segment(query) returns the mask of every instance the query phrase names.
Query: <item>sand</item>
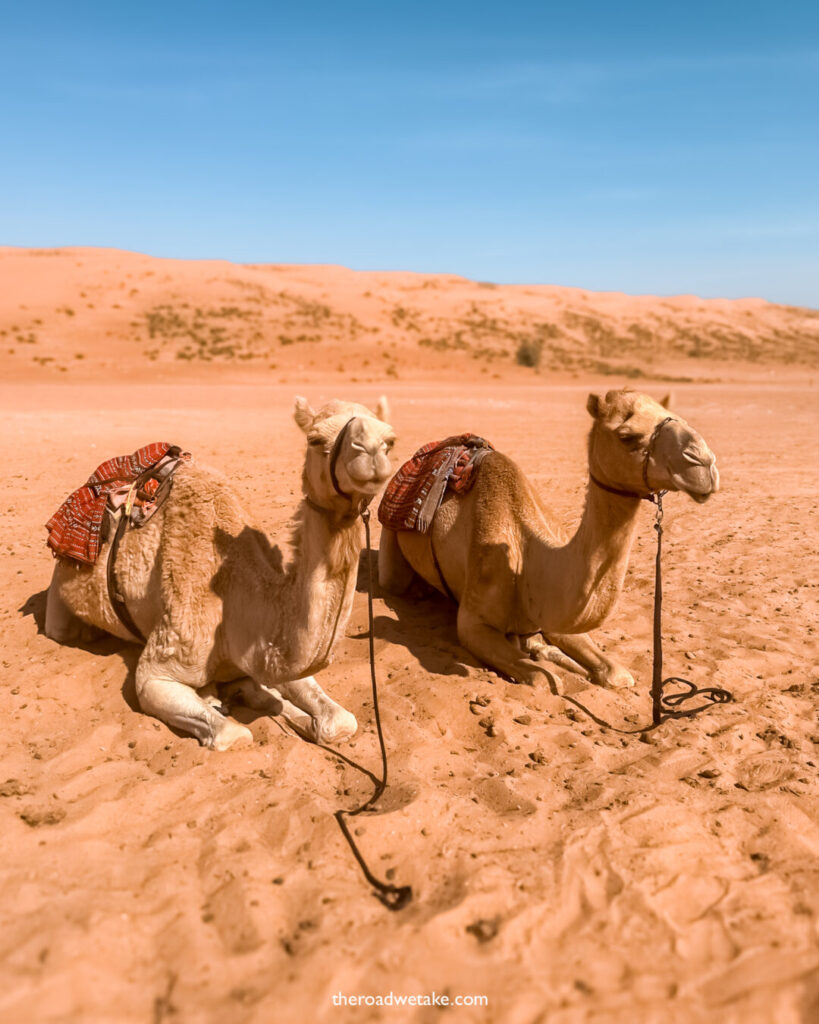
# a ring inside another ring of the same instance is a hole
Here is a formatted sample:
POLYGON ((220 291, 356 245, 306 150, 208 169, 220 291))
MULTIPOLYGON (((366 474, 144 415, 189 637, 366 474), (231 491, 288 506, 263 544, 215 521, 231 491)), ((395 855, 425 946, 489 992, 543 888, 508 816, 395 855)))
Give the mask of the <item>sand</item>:
MULTIPOLYGON (((82 649, 60 646, 43 636, 44 596, 52 568, 42 523, 103 458, 161 438, 181 444, 233 478, 272 536, 283 531, 297 500, 303 439, 291 418, 292 396, 391 399, 399 460, 430 439, 466 429, 482 433, 517 460, 567 521, 577 521, 584 491, 585 394, 623 382, 581 370, 536 372, 507 358, 489 363, 442 349, 433 374, 397 336, 395 373, 355 371, 356 344, 346 346, 347 368, 194 360, 148 360, 98 319, 70 340, 86 357, 65 371, 9 355, 0 389, 5 470, 0 711, 6 724, 0 766, 0 1022, 286 1022, 347 1020, 541 1022, 806 1022, 819 1019, 819 732, 816 393, 809 376, 776 362, 679 365, 673 352, 654 375, 675 377, 674 408, 700 430, 719 458, 723 490, 702 508, 680 495, 666 500, 666 670, 733 691, 736 703, 657 730, 648 742, 601 728, 570 706, 555 712, 545 692, 510 684, 479 665, 456 644, 453 610, 443 598, 417 590, 404 599, 376 597, 375 641, 391 779, 382 813, 357 821, 358 839, 376 871, 415 890, 409 907, 390 914, 371 896, 331 815, 369 793, 360 769, 378 766, 366 656, 367 625, 363 575, 348 630, 321 682, 359 718, 360 734, 342 749, 351 764, 286 732, 276 720, 241 712, 256 740, 251 748, 216 755, 137 711, 133 678, 138 648, 110 639, 82 649), (333 996, 404 995, 486 996, 488 1009, 337 1007, 333 996)), ((588 706, 629 729, 648 719, 653 531, 646 506, 622 600, 598 639, 637 674, 634 694, 584 693, 588 706)), ((75 284, 19 277, 2 313, 4 323, 23 305, 81 306, 75 284)), ((111 305, 125 254, 97 254, 96 284, 111 305), (116 283, 103 291, 105 265, 116 283)), ((345 271, 301 268, 303 276, 343 290, 345 271)), ((25 255, 37 267, 63 257, 25 255)), ((650 380, 640 385, 659 396, 664 384, 650 380)))

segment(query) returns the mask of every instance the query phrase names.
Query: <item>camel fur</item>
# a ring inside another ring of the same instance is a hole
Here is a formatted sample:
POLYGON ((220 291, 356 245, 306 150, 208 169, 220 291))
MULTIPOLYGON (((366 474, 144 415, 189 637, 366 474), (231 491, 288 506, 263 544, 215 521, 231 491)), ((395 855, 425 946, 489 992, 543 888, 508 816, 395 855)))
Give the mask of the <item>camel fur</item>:
MULTIPOLYGON (((356 718, 326 695, 312 675, 330 663, 334 643, 342 636, 352 609, 363 531, 358 511, 379 490, 391 472, 389 453, 395 441, 384 398, 373 412, 361 405, 334 400, 316 413, 302 397, 297 399, 293 417, 308 439, 302 482, 304 496, 294 515, 289 565, 261 530, 253 528, 229 480, 193 461, 178 468, 168 500, 144 527, 125 531, 115 565, 119 585, 135 624, 147 639, 136 668, 136 692, 141 709, 214 749, 223 750, 252 738, 249 730, 224 714, 215 684, 239 679, 235 686, 252 706, 282 715, 298 732, 317 742, 338 742, 355 734, 356 718), (350 423, 335 464, 339 487, 348 497, 337 493, 331 481, 330 458, 336 438, 349 419, 350 423)), ((133 641, 110 604, 106 582, 107 542, 93 567, 58 559, 48 594, 45 631, 54 640, 71 643, 90 627, 133 641)))
POLYGON ((457 630, 460 644, 482 661, 519 683, 546 681, 554 693, 572 693, 586 686, 576 678, 563 681, 554 671, 555 665, 607 686, 634 686, 629 670, 608 657, 587 634, 608 619, 622 589, 643 496, 659 490, 683 491, 700 504, 719 488, 715 457, 701 436, 676 414, 660 430, 648 459, 646 450, 655 428, 669 417, 667 398, 662 404, 639 392, 625 389, 588 397, 587 408, 593 420, 588 446, 589 482, 582 519, 571 537, 511 458, 497 451, 486 455, 473 488, 466 495, 447 494, 429 533, 382 531, 379 555, 379 583, 390 592, 402 593, 416 574, 443 592, 431 553, 431 540, 445 579, 458 601, 457 630), (593 481, 592 476, 601 484, 630 495, 612 493, 593 481))

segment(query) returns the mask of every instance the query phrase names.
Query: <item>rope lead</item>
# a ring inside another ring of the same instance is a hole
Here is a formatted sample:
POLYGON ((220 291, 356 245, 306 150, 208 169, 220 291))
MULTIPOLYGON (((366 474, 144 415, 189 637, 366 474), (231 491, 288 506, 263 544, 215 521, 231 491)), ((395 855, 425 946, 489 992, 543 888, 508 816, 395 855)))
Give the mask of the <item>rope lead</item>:
POLYGON ((375 724, 380 748, 382 765, 381 779, 377 780, 372 794, 364 803, 352 810, 338 809, 334 816, 361 869, 364 876, 374 890, 374 894, 384 906, 393 911, 401 909, 413 899, 411 886, 395 886, 379 880, 370 870, 349 829, 344 817, 353 817, 371 810, 385 791, 387 783, 387 756, 380 717, 375 666, 373 598, 373 587, 370 538, 370 511, 366 508, 360 513, 365 527, 369 632, 369 655, 375 724))
POLYGON ((729 703, 734 699, 729 691, 715 687, 697 687, 688 680, 681 677, 662 678, 663 664, 662 633, 662 575, 661 566, 663 529, 662 525, 663 517, 662 499, 664 492, 658 492, 650 499, 656 506, 654 529, 657 534, 657 549, 655 563, 655 589, 653 631, 653 660, 651 693, 652 701, 652 729, 667 720, 693 716, 717 704, 729 703), (682 707, 686 702, 696 698, 703 698, 706 702, 691 708, 682 707), (664 688, 670 684, 680 684, 684 690, 667 694, 664 688))

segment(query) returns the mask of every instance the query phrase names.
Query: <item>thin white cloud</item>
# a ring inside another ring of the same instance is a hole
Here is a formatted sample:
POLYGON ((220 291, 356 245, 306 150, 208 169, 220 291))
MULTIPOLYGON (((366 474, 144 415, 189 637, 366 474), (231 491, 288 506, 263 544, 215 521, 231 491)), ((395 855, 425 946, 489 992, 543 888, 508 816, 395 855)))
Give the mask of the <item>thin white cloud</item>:
POLYGON ((659 56, 587 61, 511 61, 469 70, 461 68, 444 71, 416 71, 409 76, 421 93, 448 99, 492 100, 524 95, 527 100, 557 105, 576 104, 614 86, 664 77, 724 73, 819 72, 819 49, 773 53, 731 53, 683 56, 659 56))

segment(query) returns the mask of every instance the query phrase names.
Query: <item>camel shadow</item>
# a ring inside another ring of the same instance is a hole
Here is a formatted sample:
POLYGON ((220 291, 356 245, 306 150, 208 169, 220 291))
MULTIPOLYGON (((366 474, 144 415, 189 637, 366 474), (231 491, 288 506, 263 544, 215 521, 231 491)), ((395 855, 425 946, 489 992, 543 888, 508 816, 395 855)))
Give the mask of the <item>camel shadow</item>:
POLYGON ((456 624, 457 608, 443 595, 417 576, 404 595, 398 596, 386 592, 379 586, 377 576, 377 551, 364 549, 360 555, 356 591, 366 595, 368 588, 368 553, 372 575, 373 597, 381 599, 390 611, 394 612, 398 620, 386 615, 374 615, 374 637, 408 650, 425 670, 434 674, 468 676, 468 667, 478 668, 484 667, 463 648, 458 645, 456 624))
MULTIPOLYGON (((135 681, 136 666, 141 652, 141 646, 120 639, 104 632, 88 627, 86 634, 70 641, 53 641, 55 646, 78 649, 99 657, 119 656, 126 669, 126 676, 121 687, 123 699, 132 711, 141 712, 136 696, 135 681)), ((38 635, 46 636, 45 625, 48 590, 43 590, 29 596, 17 610, 25 617, 32 616, 38 635)))
POLYGON ((16 610, 24 616, 32 616, 36 625, 38 635, 45 635, 45 621, 48 590, 44 590, 29 596, 21 607, 16 610))

